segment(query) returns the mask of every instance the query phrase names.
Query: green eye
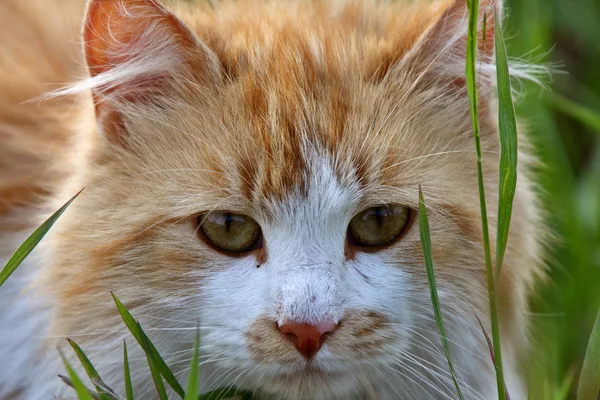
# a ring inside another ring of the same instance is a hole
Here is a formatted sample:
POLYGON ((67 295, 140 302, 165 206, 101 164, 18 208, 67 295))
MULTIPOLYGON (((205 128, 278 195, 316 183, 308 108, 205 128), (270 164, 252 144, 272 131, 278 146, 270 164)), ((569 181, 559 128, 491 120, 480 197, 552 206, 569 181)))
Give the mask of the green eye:
POLYGON ((198 216, 199 229, 209 243, 218 249, 228 252, 246 252, 255 249, 259 244, 261 237, 261 229, 257 222, 248 216, 224 212, 212 212, 198 216))
POLYGON ((374 207, 362 212, 353 217, 349 224, 348 235, 350 242, 362 246, 380 246, 388 243, 392 241, 401 234, 408 223, 409 217, 409 208, 397 205, 374 207))

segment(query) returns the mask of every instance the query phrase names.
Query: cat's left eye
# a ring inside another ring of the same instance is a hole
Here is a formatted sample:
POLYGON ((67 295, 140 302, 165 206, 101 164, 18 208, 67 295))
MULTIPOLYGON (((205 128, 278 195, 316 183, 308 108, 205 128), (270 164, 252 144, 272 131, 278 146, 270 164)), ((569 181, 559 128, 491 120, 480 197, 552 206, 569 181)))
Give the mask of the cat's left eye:
POLYGON ((226 212, 212 212, 198 216, 199 230, 206 240, 216 248, 223 251, 237 253, 247 252, 255 249, 259 246, 262 236, 260 227, 256 221, 249 216, 226 212))
POLYGON ((350 222, 348 229, 348 239, 351 244, 355 244, 361 246, 381 246, 391 242, 402 234, 408 224, 410 211, 408 207, 397 205, 391 205, 389 206, 380 206, 367 209, 356 215, 350 222))

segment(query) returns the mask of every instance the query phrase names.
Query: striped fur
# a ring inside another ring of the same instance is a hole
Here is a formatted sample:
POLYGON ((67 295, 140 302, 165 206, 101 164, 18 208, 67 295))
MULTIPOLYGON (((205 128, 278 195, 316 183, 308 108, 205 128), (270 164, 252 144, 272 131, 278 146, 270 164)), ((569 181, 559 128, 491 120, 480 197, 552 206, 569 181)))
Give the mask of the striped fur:
MULTIPOLYGON (((202 390, 233 384, 256 392, 259 398, 320 399, 449 398, 454 392, 439 347, 416 224, 412 224, 401 240, 375 253, 349 248, 345 239, 349 219, 366 208, 394 202, 417 209, 419 183, 428 203, 440 295, 460 379, 469 398, 495 398, 494 375, 486 344, 473 314, 488 315, 476 174, 468 102, 463 76, 467 11, 462 0, 433 2, 357 0, 225 0, 218 2, 167 2, 167 9, 155 0, 89 0, 84 23, 82 3, 72 0, 49 6, 44 2, 8 0, 0 4, 0 35, 13 64, 0 57, 0 82, 11 89, 0 94, 0 136, 5 144, 0 162, 1 254, 4 260, 24 233, 81 187, 86 188, 23 270, 0 291, 0 368, 0 396, 18 392, 23 399, 45 399, 65 391, 54 377, 61 369, 55 349, 71 336, 85 349, 108 385, 122 391, 121 339, 130 339, 111 302, 109 291, 114 291, 142 323, 181 381, 185 379, 196 323, 202 324, 202 390), (196 215, 213 210, 225 210, 252 216, 262 227, 265 249, 236 258, 219 253, 197 238, 196 215), (309 365, 274 327, 292 318, 308 324, 330 319, 341 325, 309 365), (83 31, 83 55, 76 44, 79 25, 83 31), (59 90, 43 85, 48 82, 64 84, 59 90), (9 357, 19 368, 15 371, 7 364, 9 357), (13 28, 25 34, 12 37, 13 28)), ((514 399, 524 398, 523 355, 527 353, 526 297, 539 271, 539 228, 535 198, 527 172, 528 153, 523 151, 512 226, 504 269, 498 283, 508 386, 514 399)), ((481 123, 491 231, 495 233, 499 147, 494 94, 493 25, 488 25, 487 42, 480 41, 481 123)), ((131 344, 133 376, 140 398, 154 398, 140 349, 131 344)), ((537 68, 514 64, 516 78, 533 78, 537 68)), ((499 1, 485 0, 480 7, 489 17, 499 1)))

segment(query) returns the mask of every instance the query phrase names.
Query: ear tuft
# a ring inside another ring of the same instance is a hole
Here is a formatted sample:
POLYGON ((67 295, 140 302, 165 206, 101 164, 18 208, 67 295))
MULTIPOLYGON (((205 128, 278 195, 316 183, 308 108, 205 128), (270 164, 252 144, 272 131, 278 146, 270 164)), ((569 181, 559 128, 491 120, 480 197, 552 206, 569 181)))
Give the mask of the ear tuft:
POLYGON ((145 105, 156 104, 156 100, 165 96, 179 96, 178 91, 181 87, 177 81, 194 82, 205 86, 220 79, 220 66, 217 56, 197 38, 185 24, 155 0, 89 0, 83 33, 85 55, 91 78, 69 89, 74 92, 88 89, 92 90, 100 132, 113 142, 121 144, 126 143, 126 113, 129 105, 145 105))
MULTIPOLYGON (((430 71, 438 76, 445 75, 456 78, 459 83, 464 75, 466 54, 468 22, 468 8, 466 0, 452 0, 441 12, 440 16, 425 32, 417 42, 414 47, 404 58, 400 64, 404 67, 408 66, 424 73, 430 71)), ((500 0, 482 0, 479 7, 478 30, 478 61, 484 68, 480 69, 484 76, 491 71, 486 66, 493 63, 494 55, 494 12, 501 14, 502 5, 500 0), (485 30, 482 28, 485 23, 485 30)))
POLYGON ((178 18, 154 0, 89 0, 83 34, 85 55, 91 77, 95 80, 94 95, 122 94, 130 99, 161 89, 174 74, 187 73, 202 81, 215 79, 219 74, 219 65, 216 55, 202 43, 197 38, 178 18))

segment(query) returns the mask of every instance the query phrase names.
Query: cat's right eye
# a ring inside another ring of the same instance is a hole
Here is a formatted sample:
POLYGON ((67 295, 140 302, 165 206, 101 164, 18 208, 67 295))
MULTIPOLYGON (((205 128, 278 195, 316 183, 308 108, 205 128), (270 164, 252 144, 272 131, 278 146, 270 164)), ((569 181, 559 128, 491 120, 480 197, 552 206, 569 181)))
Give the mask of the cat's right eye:
POLYGON ((259 247, 262 235, 260 227, 255 220, 245 215, 237 214, 226 212, 212 212, 205 214, 198 216, 199 231, 208 242, 216 248, 226 252, 241 253, 250 251, 259 247))

